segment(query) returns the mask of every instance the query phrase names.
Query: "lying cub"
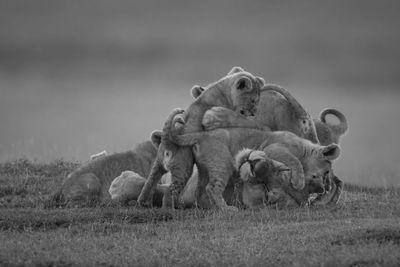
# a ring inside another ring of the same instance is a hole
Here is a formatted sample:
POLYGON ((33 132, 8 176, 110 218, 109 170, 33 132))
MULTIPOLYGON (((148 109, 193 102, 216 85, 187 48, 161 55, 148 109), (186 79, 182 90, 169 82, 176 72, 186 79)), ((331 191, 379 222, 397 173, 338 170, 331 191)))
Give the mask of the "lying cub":
POLYGON ((253 208, 275 204, 280 207, 297 206, 307 203, 310 194, 320 192, 324 190, 324 183, 323 179, 313 179, 306 181, 305 187, 300 191, 293 189, 290 183, 290 169, 285 165, 269 158, 263 151, 248 149, 244 149, 236 155, 236 167, 242 182, 242 202, 246 207, 253 208), (280 166, 275 168, 271 166, 280 166), (272 169, 274 172, 270 173, 272 169))

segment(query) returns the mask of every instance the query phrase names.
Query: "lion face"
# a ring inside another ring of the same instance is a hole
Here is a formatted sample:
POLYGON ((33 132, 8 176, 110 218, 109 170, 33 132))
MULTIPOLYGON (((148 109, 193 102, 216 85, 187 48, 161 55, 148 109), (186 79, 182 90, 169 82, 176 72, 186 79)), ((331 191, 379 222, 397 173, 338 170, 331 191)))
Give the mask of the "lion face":
POLYGON ((288 176, 286 175, 290 170, 287 166, 280 162, 270 159, 263 151, 244 149, 236 155, 237 169, 241 179, 245 182, 253 184, 263 184, 268 185, 274 180, 278 180, 282 181, 287 180, 288 176))
POLYGON ((303 162, 303 166, 305 175, 306 183, 309 187, 310 193, 324 193, 325 191, 329 191, 331 184, 330 182, 333 174, 332 165, 332 161, 338 158, 340 154, 340 150, 339 146, 335 144, 332 144, 327 146, 320 146, 312 151, 309 158, 303 162))
POLYGON ((168 139, 162 131, 154 131, 151 135, 151 137, 153 144, 157 149, 157 158, 160 162, 165 170, 171 172, 179 166, 182 166, 181 162, 188 161, 191 157, 187 153, 183 153, 187 149, 183 149, 172 142, 168 139))
POLYGON ((171 190, 176 190, 177 187, 184 189, 183 188, 193 171, 194 158, 191 149, 187 147, 182 147, 178 146, 171 141, 162 131, 152 131, 151 137, 153 144, 157 149, 157 160, 161 165, 165 172, 169 172, 171 176, 171 190))
POLYGON ((260 100, 260 95, 261 89, 266 84, 263 78, 255 76, 245 71, 239 67, 234 67, 225 77, 218 81, 210 84, 205 87, 200 86, 196 85, 192 87, 191 92, 192 96, 196 99, 200 97, 205 91, 212 91, 213 89, 222 90, 229 89, 229 95, 231 96, 230 103, 233 107, 232 109, 237 112, 245 116, 255 116, 257 109, 258 104, 260 100))
POLYGON ((254 116, 256 113, 258 104, 260 100, 260 92, 266 82, 261 78, 244 71, 240 68, 233 68, 228 74, 228 75, 216 82, 203 87, 196 85, 192 88, 191 92, 192 96, 196 99, 203 95, 205 92, 209 92, 213 101, 227 101, 221 105, 222 102, 214 106, 229 106, 229 108, 245 116, 254 116), (219 92, 216 95, 215 92, 219 92), (220 97, 224 95, 224 97, 220 97))
POLYGON ((260 90, 262 86, 263 86, 259 80, 244 73, 237 73, 230 78, 232 83, 231 88, 231 93, 234 110, 245 116, 253 116, 256 114, 257 108, 260 98, 260 90))

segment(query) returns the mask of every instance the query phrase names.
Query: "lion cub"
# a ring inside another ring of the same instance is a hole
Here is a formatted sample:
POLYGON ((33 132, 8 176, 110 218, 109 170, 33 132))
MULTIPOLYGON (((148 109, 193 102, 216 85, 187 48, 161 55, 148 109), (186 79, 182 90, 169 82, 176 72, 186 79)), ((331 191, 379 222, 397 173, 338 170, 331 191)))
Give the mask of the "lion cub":
POLYGON ((108 190, 110 185, 114 178, 118 176, 122 171, 131 170, 136 172, 142 176, 147 176, 154 159, 157 151, 149 140, 139 144, 132 150, 108 155, 104 155, 88 161, 69 174, 64 180, 59 190, 54 194, 52 198, 55 203, 76 206, 95 203, 96 202, 111 199, 108 190))
MULTIPOLYGON (((285 89, 276 85, 266 85, 262 90, 260 97, 259 107, 254 118, 250 119, 220 107, 216 107, 211 109, 206 112, 203 118, 203 124, 206 130, 210 130, 218 128, 243 127, 277 131, 282 130, 290 131, 301 137, 322 145, 339 144, 340 138, 345 135, 348 130, 348 125, 346 117, 336 109, 324 109, 320 114, 318 119, 312 119, 304 109, 290 93, 285 89), (328 114, 336 116, 340 123, 335 125, 325 121, 328 114)), ((325 189, 328 193, 323 196, 318 196, 316 204, 338 203, 343 187, 343 182, 332 172, 330 176, 325 181, 325 189)), ((201 94, 201 90, 192 96, 197 97, 201 94)))
POLYGON ((307 203, 310 194, 323 191, 324 189, 324 183, 323 179, 312 179, 307 181, 305 187, 301 190, 295 190, 291 187, 289 178, 290 176, 290 169, 285 165, 269 158, 264 151, 255 150, 246 148, 239 152, 236 157, 236 168, 239 174, 240 180, 245 181, 242 196, 244 205, 251 208, 274 204, 280 207, 298 206, 307 203), (275 175, 271 172, 276 165, 281 166, 278 168, 275 167, 275 175), (277 171, 280 175, 276 175, 277 171))
MULTIPOLYGON (((202 119, 206 111, 213 107, 223 107, 244 115, 254 115, 259 100, 260 90, 264 84, 263 80, 249 73, 238 67, 234 67, 225 77, 214 83, 210 84, 204 92, 188 107, 186 111, 180 110, 175 110, 174 113, 176 120, 171 123, 178 125, 180 133, 186 133, 202 131, 202 119)), ((138 203, 146 206, 151 205, 151 197, 154 192, 154 188, 160 179, 163 173, 170 171, 172 181, 171 188, 174 199, 178 198, 192 172, 193 162, 191 148, 175 144, 171 138, 163 131, 157 159, 153 165, 152 170, 138 199, 138 203)), ((194 86, 193 90, 197 90, 198 86, 194 86)))
MULTIPOLYGON (((299 190, 303 189, 307 181, 318 179, 322 179, 331 169, 331 161, 337 158, 340 153, 340 149, 338 145, 333 144, 326 146, 321 146, 301 138, 290 132, 271 132, 248 128, 230 128, 228 129, 217 129, 205 132, 190 133, 181 135, 175 135, 173 130, 171 130, 171 137, 178 145, 185 146, 192 146, 196 164, 199 171, 199 187, 198 185, 199 196, 205 190, 214 207, 220 209, 226 209, 233 210, 236 208, 228 206, 222 196, 226 186, 231 177, 236 175, 234 168, 234 160, 233 156, 244 147, 256 148, 263 151, 271 158, 287 165, 292 171, 290 182, 294 189, 299 190)), ((317 193, 323 193, 322 189, 317 193)))

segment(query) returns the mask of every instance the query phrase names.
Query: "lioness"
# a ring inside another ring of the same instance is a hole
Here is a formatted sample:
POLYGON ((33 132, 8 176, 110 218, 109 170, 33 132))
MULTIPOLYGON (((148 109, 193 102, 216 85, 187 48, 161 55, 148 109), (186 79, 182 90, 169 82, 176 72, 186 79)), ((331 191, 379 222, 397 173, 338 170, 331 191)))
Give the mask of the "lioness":
POLYGON ((235 209, 227 205, 222 196, 228 182, 233 175, 236 175, 234 171, 234 161, 233 157, 241 148, 246 147, 257 148, 264 151, 269 157, 285 164, 292 170, 291 183, 295 189, 300 190, 304 188, 306 182, 316 179, 322 179, 331 168, 331 160, 335 159, 339 156, 340 152, 339 146, 334 144, 327 146, 321 146, 301 138, 290 132, 271 132, 248 128, 240 128, 216 129, 211 131, 192 133, 177 135, 174 126, 171 125, 170 132, 170 136, 174 142, 181 146, 193 146, 193 152, 199 172, 198 196, 202 195, 202 190, 205 189, 208 196, 212 202, 213 206, 219 209, 235 209))
MULTIPOLYGON (((259 98, 260 90, 264 83, 262 79, 244 71, 239 67, 234 67, 225 77, 214 83, 207 86, 207 90, 203 93, 189 106, 185 112, 181 111, 176 111, 176 116, 180 112, 179 116, 184 123, 181 129, 182 133, 187 133, 199 131, 203 130, 202 121, 204 113, 212 107, 223 107, 245 115, 251 115, 255 113, 259 98)), ((154 164, 144 187, 138 199, 138 203, 146 206, 151 205, 151 198, 155 186, 165 172, 170 171, 172 180, 171 187, 173 197, 177 198, 192 173, 193 164, 193 160, 190 148, 177 145, 172 142, 168 136, 162 135, 157 159, 154 164)))

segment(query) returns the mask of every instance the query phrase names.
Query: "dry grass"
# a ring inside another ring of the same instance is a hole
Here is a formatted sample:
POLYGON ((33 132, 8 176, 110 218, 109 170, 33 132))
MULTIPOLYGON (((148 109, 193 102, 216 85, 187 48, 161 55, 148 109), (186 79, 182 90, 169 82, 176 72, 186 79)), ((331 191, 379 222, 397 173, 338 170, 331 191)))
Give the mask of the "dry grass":
POLYGON ((135 207, 123 207, 103 204, 93 208, 71 209, 44 209, 45 201, 60 182, 63 175, 75 167, 76 163, 57 161, 45 165, 23 160, 1 164, 0 215, 0 265, 59 266, 94 265, 111 266, 142 265, 185 266, 191 265, 214 266, 251 266, 258 265, 279 266, 283 265, 302 266, 335 266, 339 265, 356 266, 394 266, 400 264, 400 210, 398 206, 400 198, 400 190, 395 188, 371 188, 348 185, 339 204, 331 207, 309 207, 279 210, 272 208, 254 211, 246 210, 235 213, 222 213, 200 210, 190 210, 168 211, 160 209, 139 209, 135 207))

